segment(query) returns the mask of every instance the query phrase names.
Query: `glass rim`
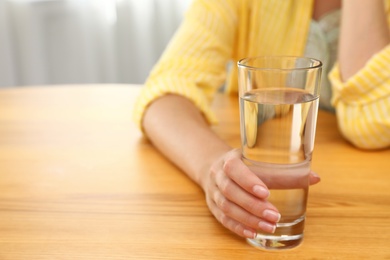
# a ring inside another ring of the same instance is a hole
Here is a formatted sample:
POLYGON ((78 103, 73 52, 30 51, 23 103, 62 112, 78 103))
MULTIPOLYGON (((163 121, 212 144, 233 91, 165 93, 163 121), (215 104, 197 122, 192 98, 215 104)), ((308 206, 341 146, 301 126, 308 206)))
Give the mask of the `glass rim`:
POLYGON ((237 65, 240 68, 244 68, 249 70, 260 71, 287 71, 308 70, 312 70, 322 68, 323 64, 320 60, 314 58, 302 56, 256 56, 252 57, 249 57, 238 60, 237 65), (259 60, 260 59, 279 59, 277 60, 286 59, 305 60, 314 62, 317 64, 313 66, 308 66, 293 68, 274 68, 258 67, 245 64, 245 62, 247 62, 255 60, 259 60))

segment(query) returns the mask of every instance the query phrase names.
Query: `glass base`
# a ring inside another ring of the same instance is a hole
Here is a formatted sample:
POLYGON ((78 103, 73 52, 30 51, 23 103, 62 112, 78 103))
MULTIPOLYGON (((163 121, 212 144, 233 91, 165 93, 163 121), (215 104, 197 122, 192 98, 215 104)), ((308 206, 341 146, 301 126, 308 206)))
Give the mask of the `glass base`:
POLYGON ((277 227, 274 234, 266 233, 258 233, 254 239, 247 239, 247 242, 251 245, 259 249, 268 250, 273 250, 275 251, 295 248, 301 244, 303 240, 303 235, 305 220, 305 216, 301 216, 301 217, 293 221, 285 223, 277 223, 277 227))
POLYGON ((273 251, 292 249, 298 246, 302 243, 303 239, 303 234, 299 235, 289 236, 279 236, 267 235, 259 234, 253 239, 247 239, 247 242, 251 245, 259 249, 268 250, 275 250, 273 251))

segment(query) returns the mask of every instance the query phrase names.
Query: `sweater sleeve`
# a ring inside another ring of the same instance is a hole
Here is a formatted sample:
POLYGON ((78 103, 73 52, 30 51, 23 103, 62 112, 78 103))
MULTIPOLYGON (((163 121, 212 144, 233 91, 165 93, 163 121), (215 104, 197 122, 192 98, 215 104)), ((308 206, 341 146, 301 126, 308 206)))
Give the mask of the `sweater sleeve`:
POLYGON ((222 86, 225 81, 226 75, 226 66, 231 56, 236 32, 237 16, 234 4, 235 1, 217 0, 195 0, 187 12, 183 22, 168 45, 160 59, 151 72, 137 101, 134 109, 133 118, 138 125, 142 130, 142 120, 146 109, 153 101, 167 94, 176 94, 187 98, 195 104, 205 116, 209 123, 216 123, 216 118, 210 108, 211 101, 217 90, 222 86))
POLYGON ((361 70, 345 82, 341 81, 341 76, 338 64, 335 65, 329 75, 332 86, 333 93, 332 102, 336 110, 338 123, 340 130, 344 137, 356 146, 365 149, 377 149, 390 147, 390 45, 372 57, 361 70))

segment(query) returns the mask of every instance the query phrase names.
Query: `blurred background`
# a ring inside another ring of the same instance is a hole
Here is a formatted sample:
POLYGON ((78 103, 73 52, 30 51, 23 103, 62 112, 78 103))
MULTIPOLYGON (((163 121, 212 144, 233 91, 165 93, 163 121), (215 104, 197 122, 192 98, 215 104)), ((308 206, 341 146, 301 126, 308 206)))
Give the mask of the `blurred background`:
POLYGON ((0 0, 0 87, 55 84, 92 83, 143 83, 152 67, 159 57, 181 22, 192 0, 0 0))

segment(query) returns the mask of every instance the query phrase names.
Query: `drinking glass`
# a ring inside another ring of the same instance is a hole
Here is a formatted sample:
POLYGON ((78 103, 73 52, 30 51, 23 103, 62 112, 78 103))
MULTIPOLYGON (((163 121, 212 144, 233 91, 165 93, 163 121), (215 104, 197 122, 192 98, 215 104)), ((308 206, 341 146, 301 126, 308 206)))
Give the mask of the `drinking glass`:
POLYGON ((322 65, 321 61, 312 58, 302 57, 275 56, 270 57, 260 57, 246 58, 238 61, 238 72, 241 143, 244 163, 267 185, 270 191, 269 201, 279 209, 281 217, 273 234, 258 230, 255 238, 247 241, 252 245, 261 249, 276 250, 294 248, 302 242, 305 223, 305 217, 309 186, 309 176, 314 145, 320 88, 322 65))

